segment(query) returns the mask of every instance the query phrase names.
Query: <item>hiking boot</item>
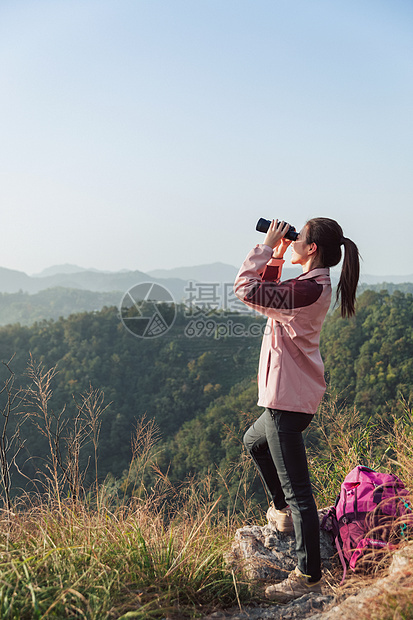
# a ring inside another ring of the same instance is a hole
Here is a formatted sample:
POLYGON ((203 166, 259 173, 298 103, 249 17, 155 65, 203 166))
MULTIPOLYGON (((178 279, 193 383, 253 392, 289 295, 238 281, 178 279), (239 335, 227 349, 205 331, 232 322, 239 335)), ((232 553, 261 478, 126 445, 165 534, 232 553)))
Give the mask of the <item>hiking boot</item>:
POLYGON ((302 573, 297 566, 284 581, 266 588, 265 593, 267 598, 282 603, 286 603, 309 593, 321 593, 321 580, 314 583, 310 583, 307 576, 302 573))
POLYGON ((289 506, 281 510, 277 510, 272 502, 266 514, 267 519, 269 524, 282 533, 292 533, 294 530, 291 512, 289 506))

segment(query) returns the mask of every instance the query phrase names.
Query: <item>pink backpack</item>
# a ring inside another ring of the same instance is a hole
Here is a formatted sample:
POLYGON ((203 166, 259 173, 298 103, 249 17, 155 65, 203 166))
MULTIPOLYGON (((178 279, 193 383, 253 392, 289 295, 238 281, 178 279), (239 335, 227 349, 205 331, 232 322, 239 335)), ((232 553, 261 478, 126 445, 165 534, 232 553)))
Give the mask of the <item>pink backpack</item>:
POLYGON ((346 559, 354 572, 358 560, 362 557, 367 549, 381 548, 385 547, 392 548, 396 542, 405 536, 408 525, 413 525, 412 507, 408 497, 408 492, 401 480, 396 475, 380 473, 366 467, 358 465, 346 477, 341 486, 341 490, 335 504, 324 517, 321 528, 332 533, 344 569, 343 584, 346 574, 346 559))

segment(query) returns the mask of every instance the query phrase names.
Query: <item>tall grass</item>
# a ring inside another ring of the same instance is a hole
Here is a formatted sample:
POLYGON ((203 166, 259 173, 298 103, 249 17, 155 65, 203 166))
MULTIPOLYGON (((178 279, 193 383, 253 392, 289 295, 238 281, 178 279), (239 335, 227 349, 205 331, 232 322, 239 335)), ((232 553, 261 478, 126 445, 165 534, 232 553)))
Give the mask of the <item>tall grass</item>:
POLYGON ((390 416, 386 423, 370 420, 364 423, 355 407, 338 406, 336 397, 329 396, 323 402, 313 423, 317 427, 318 443, 316 448, 309 448, 309 463, 314 490, 319 508, 334 504, 342 482, 348 472, 358 465, 363 465, 377 470, 395 473, 401 478, 409 489, 413 489, 413 414, 411 405, 402 399, 403 414, 398 416, 390 416))
POLYGON ((177 489, 156 466, 158 432, 153 421, 142 420, 137 424, 132 440, 132 458, 129 470, 121 484, 111 480, 99 485, 97 469, 100 415, 104 409, 102 395, 91 387, 87 394, 77 398, 73 418, 66 416, 64 410, 55 415, 51 406, 54 369, 48 371, 32 361, 28 370, 32 382, 26 393, 26 414, 46 438, 50 451, 45 467, 38 475, 38 493, 22 496, 12 504, 5 502, 0 514, 0 617, 5 619, 82 618, 102 620, 106 618, 183 618, 198 617, 217 606, 235 605, 250 599, 253 591, 225 564, 224 555, 231 543, 235 529, 249 516, 239 514, 234 505, 224 511, 219 507, 220 499, 214 496, 216 485, 211 476, 184 481, 177 489), (84 474, 80 468, 80 448, 91 439, 95 461, 94 481, 87 492, 82 485, 84 474), (145 484, 147 470, 151 470, 151 488, 145 484))
MULTIPOLYGON (((243 457, 226 472, 186 481, 176 488, 157 466, 157 429, 152 421, 142 420, 137 424, 132 440, 132 460, 128 471, 121 483, 108 479, 103 485, 98 482, 98 443, 101 413, 104 409, 102 394, 92 388, 75 401, 74 427, 61 413, 56 417, 51 407, 53 373, 33 363, 30 370, 33 382, 27 393, 28 412, 47 437, 51 452, 38 494, 20 497, 0 510, 0 618, 18 620, 55 618, 94 619, 194 618, 203 616, 214 608, 246 604, 256 597, 254 586, 226 565, 224 558, 231 544, 235 530, 253 517, 252 503, 248 498, 248 468, 252 465, 243 457), (84 475, 79 468, 79 449, 90 437, 95 461, 94 481, 86 492, 82 485, 84 475), (225 502, 216 493, 217 488, 226 495, 225 502), (148 470, 151 482, 148 487, 148 470)), ((346 473, 358 463, 395 470, 413 489, 413 418, 411 409, 406 403, 404 416, 395 420, 392 432, 379 442, 381 429, 372 424, 362 425, 355 410, 339 409, 334 399, 328 399, 315 423, 319 425, 319 446, 309 457, 318 507, 332 504, 346 473)), ((408 611, 409 596, 413 597, 413 583, 408 582, 399 601, 394 594, 396 603, 408 611)), ((380 615, 393 598, 386 601, 375 601, 374 616, 383 620, 394 616, 380 615)))
POLYGON ((234 589, 234 578, 225 566, 223 555, 232 533, 211 505, 199 498, 196 512, 184 508, 178 518, 166 524, 163 507, 152 498, 113 507, 101 506, 99 512, 79 502, 65 501, 43 503, 37 505, 21 505, 13 515, 3 514, 0 542, 1 560, 0 617, 12 619, 62 617, 99 619, 124 617, 145 618, 196 616, 197 611, 219 605, 236 604, 238 590, 245 599, 246 589, 241 583, 234 589))
POLYGON ((319 507, 333 505, 340 488, 341 483, 349 471, 359 464, 374 467, 378 466, 376 444, 377 428, 371 423, 362 425, 357 410, 353 407, 340 407, 337 403, 337 398, 329 396, 321 404, 317 415, 312 423, 318 440, 316 449, 309 448, 309 465, 314 490, 319 507))

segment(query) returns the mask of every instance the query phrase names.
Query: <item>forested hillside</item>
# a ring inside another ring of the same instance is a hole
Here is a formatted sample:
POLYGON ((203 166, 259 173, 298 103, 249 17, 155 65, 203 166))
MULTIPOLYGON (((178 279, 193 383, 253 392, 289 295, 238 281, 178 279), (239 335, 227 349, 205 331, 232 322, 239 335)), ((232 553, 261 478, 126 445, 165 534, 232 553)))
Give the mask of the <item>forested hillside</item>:
POLYGON ((387 416, 394 410, 400 409, 399 403, 401 396, 408 401, 413 401, 413 295, 396 291, 391 295, 386 292, 365 291, 358 299, 356 316, 350 320, 342 320, 337 311, 326 320, 322 333, 321 350, 324 360, 328 382, 339 397, 341 402, 346 402, 350 405, 355 404, 365 421, 370 417, 387 416))
MULTIPOLYGON (((220 396, 228 393, 232 386, 254 376, 258 358, 259 337, 231 338, 214 338, 213 334, 189 337, 184 333, 189 321, 180 311, 172 329, 162 337, 153 339, 140 339, 130 334, 119 321, 117 308, 107 308, 100 312, 79 314, 57 321, 43 322, 30 327, 12 325, 0 329, 0 349, 2 362, 14 356, 11 366, 17 377, 17 382, 28 384, 29 380, 25 373, 30 354, 47 369, 57 364, 58 372, 52 384, 54 392, 51 405, 57 414, 67 403, 66 415, 73 415, 75 411, 72 396, 87 392, 90 384, 104 392, 105 402, 110 404, 103 416, 99 450, 100 473, 102 477, 110 472, 118 477, 129 464, 131 435, 135 422, 144 415, 155 418, 163 440, 172 437, 185 422, 203 414, 208 406, 220 396)), ((22 433, 26 440, 26 456, 43 454, 46 441, 34 428, 29 419, 23 426, 22 433)), ((25 463, 26 472, 33 475, 34 462, 30 460, 25 463)), ((251 317, 238 317, 237 322, 258 323, 251 317)), ((91 450, 90 446, 85 448, 84 459, 91 450)), ((7 370, 2 368, 3 379, 7 376, 7 370)), ((230 319, 221 318, 221 323, 230 319)))
MULTIPOLYGON (((57 364, 58 372, 52 384, 53 394, 50 405, 57 414, 67 404, 65 416, 73 416, 76 410, 73 397, 87 391, 90 385, 103 391, 105 402, 110 405, 103 414, 99 445, 99 470, 102 480, 109 472, 118 478, 128 466, 131 453, 131 435, 136 422, 145 415, 156 420, 160 435, 158 462, 174 482, 182 479, 188 474, 202 474, 217 466, 223 471, 239 458, 243 433, 258 410, 256 403, 256 373, 260 344, 260 335, 238 336, 203 330, 199 338, 188 328, 189 320, 182 307, 172 329, 159 338, 145 340, 132 336, 119 321, 117 308, 106 308, 99 312, 76 314, 66 319, 38 323, 30 327, 11 325, 0 329, 1 360, 7 361, 14 356, 11 366, 16 374, 16 383, 27 385, 30 379, 25 374, 30 354, 47 369, 57 364)), ((340 403, 355 404, 366 422, 368 418, 388 417, 398 409, 400 395, 413 399, 413 298, 411 294, 366 291, 359 297, 357 315, 351 320, 342 320, 337 310, 327 318, 322 332, 321 345, 330 392, 337 393, 340 403)), ((41 457, 45 450, 45 439, 28 418, 22 428, 22 435, 27 441, 19 463, 28 477, 33 476, 40 462, 30 457, 41 457)), ((216 325, 242 324, 263 327, 263 320, 252 316, 215 314, 213 318, 216 325)), ((93 452, 90 444, 83 448, 83 464, 93 452)), ((2 380, 7 376, 7 368, 2 368, 2 380)))

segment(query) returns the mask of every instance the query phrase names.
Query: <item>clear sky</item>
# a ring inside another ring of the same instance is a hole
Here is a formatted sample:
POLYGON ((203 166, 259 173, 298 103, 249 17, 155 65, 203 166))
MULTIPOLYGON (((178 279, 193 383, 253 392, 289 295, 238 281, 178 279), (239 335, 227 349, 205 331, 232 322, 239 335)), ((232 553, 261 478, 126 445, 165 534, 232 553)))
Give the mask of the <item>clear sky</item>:
POLYGON ((300 228, 310 216, 335 217, 360 247, 365 274, 413 274, 412 244, 413 224, 413 2, 405 0, 2 0, 0 7, 0 58, 2 95, 0 99, 0 199, 2 211, 0 266, 35 273, 53 264, 70 263, 106 270, 167 268, 220 261, 238 266, 250 248, 264 238, 254 230, 258 217, 280 217, 300 228))

